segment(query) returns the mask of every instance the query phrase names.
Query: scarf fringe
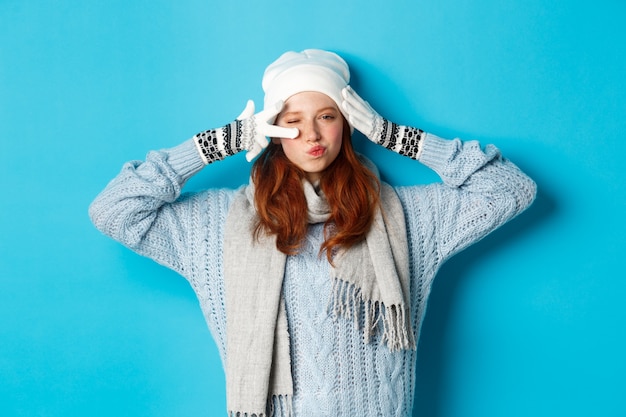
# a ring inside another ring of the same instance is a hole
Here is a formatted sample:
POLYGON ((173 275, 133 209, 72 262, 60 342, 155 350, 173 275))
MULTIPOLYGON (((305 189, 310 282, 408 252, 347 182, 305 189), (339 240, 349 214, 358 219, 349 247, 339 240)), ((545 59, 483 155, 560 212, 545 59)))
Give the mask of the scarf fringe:
POLYGON ((267 407, 270 412, 255 413, 236 411, 229 411, 228 413, 229 417, 293 417, 292 396, 290 395, 273 395, 268 401, 267 407))
POLYGON ((376 301, 365 299, 360 288, 354 284, 338 278, 334 278, 330 308, 334 316, 339 316, 353 321, 357 330, 361 325, 360 315, 364 313, 363 331, 365 344, 370 343, 371 339, 377 332, 378 327, 382 324, 382 331, 381 342, 387 345, 391 351, 416 349, 415 337, 412 331, 408 309, 404 304, 395 304, 387 307, 380 301, 376 301))

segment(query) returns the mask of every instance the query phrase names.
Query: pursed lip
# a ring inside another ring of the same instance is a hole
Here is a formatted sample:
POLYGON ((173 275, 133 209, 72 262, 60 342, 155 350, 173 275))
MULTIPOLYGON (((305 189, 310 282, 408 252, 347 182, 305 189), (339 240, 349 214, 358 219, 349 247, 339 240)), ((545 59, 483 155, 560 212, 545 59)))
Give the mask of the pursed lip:
POLYGON ((326 148, 322 146, 318 145, 310 149, 307 153, 313 156, 320 156, 324 153, 326 148))

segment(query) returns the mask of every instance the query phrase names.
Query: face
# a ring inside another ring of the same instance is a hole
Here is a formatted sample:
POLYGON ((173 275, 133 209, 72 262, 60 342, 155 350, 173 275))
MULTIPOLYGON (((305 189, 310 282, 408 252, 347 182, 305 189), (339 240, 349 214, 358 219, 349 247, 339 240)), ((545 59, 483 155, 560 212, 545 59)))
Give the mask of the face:
POLYGON ((324 94, 317 92, 301 92, 290 97, 285 103, 283 110, 277 117, 276 124, 285 127, 295 127, 299 129, 299 135, 294 139, 272 139, 276 143, 280 143, 287 158, 294 164, 304 171, 309 181, 316 182, 320 177, 322 172, 335 160, 341 149, 343 129, 343 117, 336 104, 331 98, 324 94))

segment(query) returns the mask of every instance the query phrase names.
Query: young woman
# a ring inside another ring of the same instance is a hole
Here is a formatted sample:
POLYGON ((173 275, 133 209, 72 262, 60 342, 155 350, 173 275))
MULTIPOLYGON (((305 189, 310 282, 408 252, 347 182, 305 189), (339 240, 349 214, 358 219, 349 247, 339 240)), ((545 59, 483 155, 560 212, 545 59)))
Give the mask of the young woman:
POLYGON ((149 152, 145 162, 130 161, 90 206, 90 216, 98 229, 138 252, 179 272, 191 283, 221 355, 226 374, 228 411, 230 416, 411 416, 413 406, 416 345, 432 281, 443 261, 472 244, 528 207, 535 196, 535 184, 492 145, 482 148, 476 141, 445 140, 412 127, 397 125, 381 117, 349 87, 349 66, 336 54, 318 50, 286 53, 266 69, 263 79, 265 109, 256 114, 250 101, 243 114, 229 125, 201 133, 171 149, 149 152), (379 181, 376 168, 352 149, 351 136, 354 127, 381 146, 417 160, 436 171, 443 182, 424 186, 392 187, 379 181), (252 168, 250 184, 237 190, 219 189, 181 195, 185 182, 206 165, 245 150, 250 161, 260 153, 252 168))

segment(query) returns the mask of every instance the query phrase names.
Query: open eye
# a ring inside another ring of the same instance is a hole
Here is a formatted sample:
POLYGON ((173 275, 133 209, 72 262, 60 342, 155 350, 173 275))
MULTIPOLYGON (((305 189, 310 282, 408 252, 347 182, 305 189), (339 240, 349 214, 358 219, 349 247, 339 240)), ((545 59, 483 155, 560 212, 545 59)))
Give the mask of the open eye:
POLYGON ((335 119, 335 116, 331 114, 323 114, 322 116, 321 114, 321 119, 326 120, 331 120, 335 119))

